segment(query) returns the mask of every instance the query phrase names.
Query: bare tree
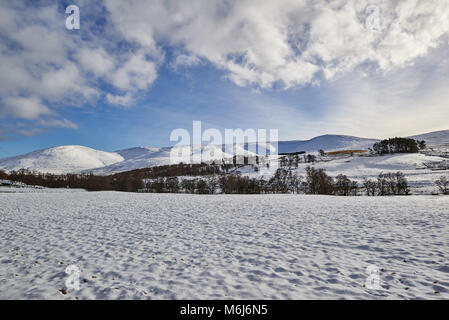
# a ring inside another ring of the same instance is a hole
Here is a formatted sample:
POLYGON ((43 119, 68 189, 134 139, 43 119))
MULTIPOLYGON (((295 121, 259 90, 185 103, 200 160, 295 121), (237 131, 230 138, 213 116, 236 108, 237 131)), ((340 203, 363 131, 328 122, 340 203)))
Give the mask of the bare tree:
POLYGON ((375 196, 376 194, 377 183, 374 181, 370 179, 364 178, 363 185, 364 188, 367 196, 375 196))

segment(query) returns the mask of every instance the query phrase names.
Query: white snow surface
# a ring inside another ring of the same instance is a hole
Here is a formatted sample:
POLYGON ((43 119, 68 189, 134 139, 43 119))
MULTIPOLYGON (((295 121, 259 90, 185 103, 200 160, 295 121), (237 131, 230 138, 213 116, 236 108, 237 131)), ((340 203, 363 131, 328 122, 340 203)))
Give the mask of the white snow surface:
POLYGON ((226 195, 210 196, 175 194, 141 194, 109 192, 76 193, 0 194, 0 299, 371 299, 449 299, 449 197, 437 196, 382 197, 344 197, 289 195, 226 195), (81 268, 80 290, 70 289, 64 294, 58 290, 66 289, 66 266, 74 264, 81 268), (364 286, 370 264, 380 268, 380 290, 370 289, 364 286))

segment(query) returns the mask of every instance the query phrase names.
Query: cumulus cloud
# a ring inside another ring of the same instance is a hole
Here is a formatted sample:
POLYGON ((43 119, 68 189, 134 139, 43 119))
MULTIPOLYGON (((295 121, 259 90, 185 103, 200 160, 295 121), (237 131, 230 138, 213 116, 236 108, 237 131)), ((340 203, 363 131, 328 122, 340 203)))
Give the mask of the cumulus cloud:
POLYGON ((384 73, 410 64, 446 40, 449 29, 449 2, 442 0, 433 1, 431 5, 417 0, 392 1, 335 0, 331 1, 283 0, 260 3, 254 0, 230 1, 207 1, 199 0, 186 2, 173 0, 153 0, 149 6, 148 1, 138 0, 128 3, 122 1, 106 0, 105 2, 115 26, 128 40, 137 42, 143 47, 154 50, 160 39, 183 48, 189 54, 176 58, 183 62, 188 56, 203 58, 226 72, 231 80, 240 86, 251 85, 268 88, 279 82, 285 88, 310 83, 321 77, 330 79, 353 70, 362 64, 374 64, 377 70, 384 73), (366 14, 365 9, 369 4, 378 6, 380 13, 380 30, 370 30, 365 27, 366 14))
POLYGON ((33 120, 37 119, 42 115, 48 115, 52 113, 50 109, 45 106, 38 98, 34 97, 8 97, 3 99, 3 104, 0 108, 0 114, 11 116, 17 118, 21 118, 29 120, 33 120))
MULTIPOLYGON (((147 50, 130 45, 127 50, 119 50, 120 35, 104 32, 98 33, 93 20, 84 24, 85 30, 67 31, 64 25, 66 16, 64 10, 55 4, 41 3, 33 3, 22 1, 7 2, 1 1, 0 9, 0 118, 10 117, 36 121, 35 125, 70 128, 74 130, 77 126, 65 119, 57 119, 60 109, 64 107, 98 103, 101 99, 112 100, 106 95, 123 96, 128 98, 116 99, 112 103, 131 104, 140 91, 148 89, 157 76, 155 60, 147 50), (51 115, 55 118, 49 122, 41 117, 51 115)), ((81 1, 84 10, 89 11, 87 2, 81 1)))
MULTIPOLYGON (((38 121, 49 115, 63 127, 76 128, 64 119, 58 119, 59 108, 72 105, 95 104, 100 101, 115 106, 130 107, 149 90, 157 78, 159 65, 170 63, 175 66, 194 67, 204 61, 223 71, 227 78, 238 86, 250 86, 252 90, 275 88, 287 89, 331 80, 370 75, 381 76, 409 68, 435 48, 447 46, 449 29, 449 1, 436 0, 429 3, 417 0, 333 0, 329 1, 299 0, 260 1, 256 0, 195 0, 189 1, 167 0, 106 0, 93 4, 87 0, 78 1, 83 19, 80 31, 69 31, 64 28, 65 9, 47 2, 34 4, 26 1, 1 1, 0 9, 0 117, 12 117, 38 121), (376 5, 381 13, 379 30, 366 29, 367 5, 376 5), (166 51, 169 47, 183 53, 167 61, 166 51), (104 21, 98 25, 94 20, 100 16, 104 21)), ((365 84, 368 96, 371 89, 381 89, 375 84, 365 84)), ((340 88, 340 92, 347 92, 346 88, 340 88)))
POLYGON ((127 61, 126 61, 110 76, 111 82, 115 87, 125 91, 132 91, 133 89, 142 90, 147 89, 153 82, 156 78, 156 63, 152 61, 148 61, 144 52, 139 52, 136 54, 132 54, 127 61))
POLYGON ((84 71, 93 73, 95 76, 100 77, 105 76, 114 69, 115 62, 111 56, 102 48, 96 48, 92 49, 88 48, 81 48, 76 54, 77 59, 84 71))

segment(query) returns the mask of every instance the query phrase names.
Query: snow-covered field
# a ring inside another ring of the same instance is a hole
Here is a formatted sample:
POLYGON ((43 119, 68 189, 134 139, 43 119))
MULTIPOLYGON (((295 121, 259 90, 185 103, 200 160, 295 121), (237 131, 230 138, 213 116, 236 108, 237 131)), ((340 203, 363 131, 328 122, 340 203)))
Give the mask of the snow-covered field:
POLYGON ((287 195, 221 195, 209 196, 174 194, 140 194, 111 192, 75 193, 0 193, 0 299, 199 299, 313 299, 408 299, 412 298, 449 299, 449 197, 436 196, 382 197, 342 197, 287 195), (82 270, 79 292, 71 289, 65 295, 58 290, 66 289, 66 266, 76 264, 82 270), (364 288, 369 264, 380 268, 380 290, 364 288))
MULTIPOLYGON (((364 177, 376 181, 379 174, 399 171, 403 172, 409 183, 412 194, 431 194, 439 191, 434 182, 442 176, 449 176, 449 170, 431 170, 423 165, 428 162, 441 162, 448 159, 437 156, 430 156, 418 153, 412 154, 395 154, 379 156, 345 156, 337 158, 325 157, 324 161, 320 161, 313 163, 300 163, 297 168, 291 169, 301 176, 305 176, 305 168, 308 166, 325 169, 330 176, 335 177, 340 174, 346 175, 351 179, 357 181, 361 188, 364 177)), ((259 171, 255 172, 253 167, 246 166, 238 170, 244 175, 253 178, 257 178, 262 177, 267 180, 272 176, 275 171, 272 164, 269 170, 261 166, 259 171)))

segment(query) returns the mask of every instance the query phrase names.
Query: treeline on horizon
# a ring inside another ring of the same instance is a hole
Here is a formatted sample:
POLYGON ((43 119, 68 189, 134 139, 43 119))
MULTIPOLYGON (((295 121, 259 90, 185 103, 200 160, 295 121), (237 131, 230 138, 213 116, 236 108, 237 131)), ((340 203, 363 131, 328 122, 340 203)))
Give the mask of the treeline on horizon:
POLYGON ((56 174, 35 172, 27 169, 22 169, 6 173, 0 169, 0 179, 10 180, 17 182, 21 182, 28 185, 35 185, 50 188, 74 188, 85 189, 89 191, 105 191, 109 190, 120 191, 136 192, 143 187, 143 179, 152 179, 160 177, 168 177, 184 175, 189 176, 200 176, 222 174, 230 171, 236 166, 233 164, 224 164, 220 165, 210 164, 181 164, 168 165, 139 169, 107 175, 95 175, 92 173, 70 174, 56 174))
POLYGON ((309 166, 305 168, 305 175, 304 177, 285 169, 281 168, 277 169, 273 177, 268 180, 260 178, 251 178, 237 174, 218 176, 212 176, 196 178, 161 177, 144 181, 144 188, 138 192, 161 193, 219 194, 303 194, 349 196, 357 196, 363 194, 370 196, 407 195, 410 193, 409 186, 407 180, 402 172, 388 173, 380 173, 376 180, 365 179, 360 186, 356 181, 349 179, 346 175, 340 174, 334 178, 328 175, 324 169, 318 169, 309 166))
POLYGON ((179 164, 175 165, 148 168, 119 173, 107 176, 98 176, 91 174, 66 174, 60 175, 36 173, 24 169, 7 173, 0 171, 0 179, 8 180, 51 188, 78 188, 90 191, 116 191, 162 193, 221 194, 269 194, 286 193, 349 196, 355 196, 364 193, 369 196, 398 195, 408 195, 409 191, 407 180, 401 172, 381 174, 374 180, 365 179, 361 185, 341 174, 333 178, 327 174, 324 169, 317 169, 310 166, 306 167, 304 177, 284 168, 278 168, 273 176, 268 181, 261 178, 250 178, 237 172, 229 172, 234 166, 195 164, 179 164))
POLYGON ((32 185, 41 186, 49 188, 74 188, 85 189, 89 191, 105 191, 109 190, 135 192, 143 188, 143 181, 146 179, 155 179, 161 177, 192 176, 203 176, 233 174, 238 169, 250 163, 269 167, 269 163, 260 157, 253 157, 254 159, 243 157, 239 159, 235 155, 229 162, 223 161, 219 164, 214 162, 210 163, 188 164, 183 163, 151 167, 138 169, 107 175, 94 175, 93 173, 67 174, 58 174, 44 173, 33 171, 26 169, 15 170, 8 173, 0 169, 0 179, 23 183, 27 185, 32 185))

